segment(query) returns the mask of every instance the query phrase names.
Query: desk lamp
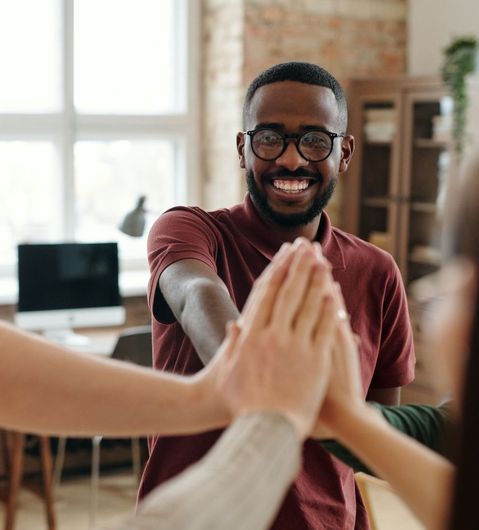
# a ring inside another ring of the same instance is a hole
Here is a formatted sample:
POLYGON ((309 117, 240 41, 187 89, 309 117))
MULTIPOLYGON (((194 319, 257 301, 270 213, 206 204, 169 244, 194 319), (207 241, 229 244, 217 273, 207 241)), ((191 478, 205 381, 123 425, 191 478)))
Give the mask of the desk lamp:
POLYGON ((133 237, 142 237, 144 233, 146 221, 146 217, 145 215, 147 211, 144 206, 147 197, 143 195, 138 198, 137 204, 134 209, 127 213, 118 228, 123 233, 133 237))

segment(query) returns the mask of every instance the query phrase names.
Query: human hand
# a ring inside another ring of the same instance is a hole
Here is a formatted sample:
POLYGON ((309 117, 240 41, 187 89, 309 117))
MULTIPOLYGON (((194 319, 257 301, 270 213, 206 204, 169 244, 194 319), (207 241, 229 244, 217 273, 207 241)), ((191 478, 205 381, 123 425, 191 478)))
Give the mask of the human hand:
POLYGON ((423 303, 422 323, 425 340, 428 345, 424 358, 438 394, 445 395, 449 394, 452 398, 451 407, 454 414, 459 415, 463 397, 464 377, 466 372, 469 355, 471 330, 473 326, 475 303, 478 281, 477 269, 473 262, 465 258, 457 258, 444 265, 439 272, 417 281, 413 293, 417 300, 423 303))
POLYGON ((310 242, 302 241, 292 246, 285 246, 256 282, 239 320, 231 326, 228 334, 225 361, 217 381, 218 389, 224 397, 233 414, 264 410, 278 411, 286 415, 303 438, 310 432, 326 390, 330 366, 330 350, 337 316, 332 297, 333 285, 328 265, 325 259, 318 259, 310 242))
POLYGON ((313 436, 319 438, 329 438, 334 436, 335 427, 341 421, 342 413, 355 407, 361 408, 365 405, 359 361, 358 344, 359 340, 352 332, 339 285, 335 284, 334 308, 339 317, 336 326, 335 335, 332 347, 330 379, 324 401, 313 432, 313 436))

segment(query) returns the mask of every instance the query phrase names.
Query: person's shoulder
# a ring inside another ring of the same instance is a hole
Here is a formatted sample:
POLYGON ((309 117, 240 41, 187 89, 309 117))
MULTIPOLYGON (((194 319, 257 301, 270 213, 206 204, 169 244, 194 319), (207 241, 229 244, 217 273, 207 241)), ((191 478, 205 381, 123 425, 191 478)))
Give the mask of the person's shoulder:
POLYGON ((162 213, 161 217, 197 217, 212 220, 219 220, 225 217, 230 217, 230 210, 227 208, 223 208, 215 210, 208 211, 198 206, 184 206, 180 205, 171 208, 162 213))
POLYGON ((222 209, 211 211, 207 211, 197 206, 184 206, 180 205, 171 208, 162 213, 155 221, 150 230, 148 239, 150 245, 157 245, 157 241, 166 239, 176 238, 188 240, 193 240, 198 238, 207 240, 214 246, 219 241, 223 240, 225 236, 230 230, 229 228, 232 223, 228 209, 222 209))
POLYGON ((158 226, 164 228, 185 224, 197 223, 200 225, 206 224, 208 225, 217 223, 216 222, 223 214, 226 209, 224 209, 213 211, 207 211, 197 206, 187 206, 179 205, 168 209, 161 214, 155 222, 153 226, 158 226))
POLYGON ((348 257, 354 257, 355 260, 364 261, 378 265, 389 266, 395 266, 395 261, 391 254, 375 245, 347 232, 335 227, 332 228, 332 233, 343 252, 348 257))
POLYGON ((392 255, 388 252, 354 235, 333 227, 333 236, 341 250, 343 257, 346 270, 350 274, 361 279, 361 281, 375 286, 379 289, 397 289, 398 285, 402 284, 402 276, 397 264, 392 255))
POLYGON ((213 212, 209 212, 197 206, 177 205, 166 210, 161 214, 160 218, 167 218, 196 217, 207 217, 213 212))

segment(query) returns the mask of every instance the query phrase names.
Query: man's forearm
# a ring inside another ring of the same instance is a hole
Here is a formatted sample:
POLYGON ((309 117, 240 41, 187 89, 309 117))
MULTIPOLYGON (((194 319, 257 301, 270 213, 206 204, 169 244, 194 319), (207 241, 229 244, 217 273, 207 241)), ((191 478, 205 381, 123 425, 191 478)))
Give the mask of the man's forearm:
POLYGON ((192 259, 185 259, 174 263, 165 269, 159 279, 159 289, 166 302, 192 343, 204 365, 208 364, 215 354, 224 339, 226 323, 231 320, 237 319, 239 315, 238 310, 230 295, 226 286, 219 276, 208 266, 198 260, 192 259))
POLYGON ((398 406, 400 403, 401 391, 401 387, 394 387, 390 388, 371 388, 368 392, 367 397, 367 401, 373 401, 381 404, 387 406, 398 406))
POLYGON ((181 315, 180 323, 191 341, 204 365, 208 364, 215 354, 224 339, 226 332, 226 325, 228 321, 238 319, 239 313, 225 287, 224 289, 215 284, 210 284, 205 282, 191 287, 191 292, 186 298, 186 302, 181 315))

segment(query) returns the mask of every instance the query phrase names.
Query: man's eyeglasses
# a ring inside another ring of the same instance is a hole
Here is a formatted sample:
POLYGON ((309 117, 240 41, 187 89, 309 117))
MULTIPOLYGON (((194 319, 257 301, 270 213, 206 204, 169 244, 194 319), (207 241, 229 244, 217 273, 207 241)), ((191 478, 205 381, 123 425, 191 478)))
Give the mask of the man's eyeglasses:
POLYGON ((251 146, 254 154, 260 159, 266 161, 272 161, 277 159, 284 153, 287 148, 289 140, 293 140, 300 155, 309 162, 319 162, 324 160, 329 157, 333 149, 334 139, 338 137, 345 137, 341 134, 320 130, 309 131, 301 134, 283 134, 276 130, 265 128, 259 128, 254 130, 244 132, 251 138, 251 146))

